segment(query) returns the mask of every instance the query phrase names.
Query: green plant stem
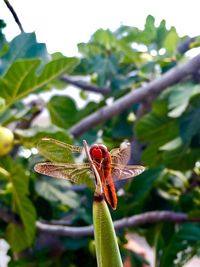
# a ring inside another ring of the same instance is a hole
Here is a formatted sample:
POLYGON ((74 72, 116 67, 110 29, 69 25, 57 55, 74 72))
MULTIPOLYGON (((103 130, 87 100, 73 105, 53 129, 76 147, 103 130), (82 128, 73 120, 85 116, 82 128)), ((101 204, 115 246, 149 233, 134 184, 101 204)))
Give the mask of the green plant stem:
POLYGON ((116 236, 113 225, 109 210, 106 203, 103 198, 102 196, 98 196, 98 197, 94 199, 93 206, 93 214, 94 232, 95 240, 96 252, 98 267, 121 267, 123 266, 119 249, 116 236))

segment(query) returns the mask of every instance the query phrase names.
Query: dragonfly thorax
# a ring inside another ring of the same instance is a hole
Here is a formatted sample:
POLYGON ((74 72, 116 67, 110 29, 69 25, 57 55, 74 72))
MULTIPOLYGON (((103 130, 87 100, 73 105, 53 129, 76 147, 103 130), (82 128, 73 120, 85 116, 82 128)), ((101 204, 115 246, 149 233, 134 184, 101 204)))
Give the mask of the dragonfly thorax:
POLYGON ((108 151, 105 145, 99 144, 95 144, 91 146, 90 150, 90 154, 92 158, 93 159, 99 161, 106 157, 108 152, 108 151))

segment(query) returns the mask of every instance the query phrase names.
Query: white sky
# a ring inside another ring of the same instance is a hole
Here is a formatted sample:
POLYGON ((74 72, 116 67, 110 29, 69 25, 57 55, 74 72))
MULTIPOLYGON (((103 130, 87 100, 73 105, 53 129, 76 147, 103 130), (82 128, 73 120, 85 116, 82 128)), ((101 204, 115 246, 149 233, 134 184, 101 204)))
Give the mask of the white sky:
MULTIPOLYGON (((50 53, 58 51, 62 52, 69 57, 77 54, 76 44, 80 42, 87 42, 93 32, 100 28, 109 28, 114 30, 122 24, 139 27, 143 27, 146 16, 150 14, 155 16, 157 24, 162 19, 166 20, 168 26, 175 26, 179 34, 193 36, 200 35, 200 0, 139 0, 135 1, 127 0, 120 1, 114 0, 73 0, 69 1, 65 0, 16 0, 10 0, 20 19, 26 32, 30 32, 35 31, 39 42, 45 42, 50 53)), ((19 30, 11 15, 2 0, 0 0, 0 18, 5 20, 7 26, 4 32, 9 41, 18 34, 19 30)), ((2 261, 0 266, 7 266, 2 261)), ((194 263, 190 266, 197 266, 194 263)))
MULTIPOLYGON (((120 1, 114 0, 103 0, 99 1, 95 0, 70 0, 72 1, 62 0, 53 1, 45 0, 10 0, 19 16, 26 32, 36 31, 38 41, 46 43, 50 53, 60 51, 69 56, 76 55, 77 52, 76 43, 87 41, 93 32, 99 28, 107 28, 116 29, 121 23, 133 26, 143 27, 147 15, 152 14, 156 19, 157 24, 162 19, 166 19, 168 27, 174 25, 181 35, 189 35, 194 36, 200 34, 200 0, 194 0, 186 1, 182 0, 139 0, 135 1, 127 0, 120 1)), ((19 30, 12 17, 2 0, 0 0, 0 17, 6 21, 7 27, 5 31, 6 35, 9 40, 18 34, 19 30)))

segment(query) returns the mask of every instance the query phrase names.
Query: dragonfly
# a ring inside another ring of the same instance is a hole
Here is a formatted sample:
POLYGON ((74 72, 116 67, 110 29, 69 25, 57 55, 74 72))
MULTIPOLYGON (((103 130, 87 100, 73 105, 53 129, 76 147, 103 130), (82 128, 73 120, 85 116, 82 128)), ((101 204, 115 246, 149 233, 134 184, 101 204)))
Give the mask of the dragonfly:
MULTIPOLYGON (((79 154, 84 151, 84 147, 72 145, 50 138, 43 138, 38 144, 39 153, 49 160, 51 161, 39 163, 34 166, 34 170, 38 173, 60 179, 64 179, 79 184, 87 184, 90 188, 94 188, 97 181, 93 171, 89 162, 78 163, 74 163, 74 159, 73 154, 79 154)), ((141 165, 127 165, 130 158, 131 150, 130 143, 123 142, 120 147, 108 151, 107 147, 103 144, 92 144, 89 150, 90 157, 97 171, 101 181, 103 191, 106 199, 112 209, 117 209, 117 197, 115 185, 115 182, 131 178, 141 174, 145 169, 145 167, 141 165)))

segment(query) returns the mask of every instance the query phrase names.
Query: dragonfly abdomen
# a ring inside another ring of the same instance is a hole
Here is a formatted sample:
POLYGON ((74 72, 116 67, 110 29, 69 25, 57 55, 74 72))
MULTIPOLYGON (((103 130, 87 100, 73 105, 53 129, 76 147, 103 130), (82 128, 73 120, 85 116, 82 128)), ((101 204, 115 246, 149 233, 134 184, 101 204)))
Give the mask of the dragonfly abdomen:
POLYGON ((117 199, 115 186, 113 182, 111 182, 108 184, 103 186, 104 193, 106 198, 108 202, 114 210, 115 208, 116 210, 117 204, 117 199))

